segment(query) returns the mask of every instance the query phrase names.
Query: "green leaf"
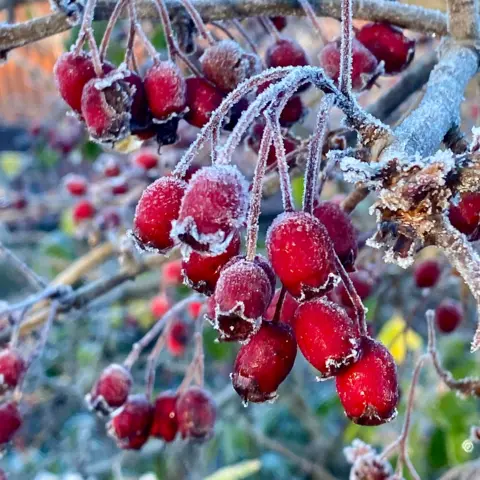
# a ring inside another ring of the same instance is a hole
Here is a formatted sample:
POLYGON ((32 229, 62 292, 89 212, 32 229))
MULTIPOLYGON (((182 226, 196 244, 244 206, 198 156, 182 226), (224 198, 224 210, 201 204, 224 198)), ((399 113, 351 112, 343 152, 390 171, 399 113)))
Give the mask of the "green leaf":
POLYGON ((203 333, 204 341, 204 346, 207 356, 209 356, 216 361, 220 361, 233 360, 234 351, 233 347, 231 343, 222 342, 218 342, 217 338, 218 336, 217 332, 212 328, 206 328, 203 333))
POLYGON ((163 33, 163 28, 159 26, 160 27, 156 28, 150 38, 151 41, 157 50, 165 50, 166 48, 166 42, 164 32, 163 33))
POLYGON ((293 197, 295 205, 297 208, 301 208, 303 199, 304 183, 304 178, 302 176, 292 179, 292 187, 293 197))
POLYGON ((434 468, 437 469, 444 467, 448 465, 447 457, 446 440, 446 434, 444 430, 440 428, 436 428, 433 432, 430 438, 430 442, 427 451, 427 457, 429 465, 434 468))

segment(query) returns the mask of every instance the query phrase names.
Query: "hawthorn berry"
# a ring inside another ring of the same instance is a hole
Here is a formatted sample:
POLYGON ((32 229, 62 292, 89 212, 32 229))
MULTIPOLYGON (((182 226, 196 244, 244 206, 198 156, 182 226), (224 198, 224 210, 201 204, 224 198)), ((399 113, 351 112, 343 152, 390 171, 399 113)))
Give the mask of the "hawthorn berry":
POLYGON ((141 169, 146 171, 151 170, 157 167, 159 159, 158 155, 153 151, 149 149, 141 149, 133 155, 132 162, 135 166, 141 169))
POLYGON ((175 321, 171 326, 168 331, 166 340, 166 344, 169 351, 173 356, 181 356, 185 351, 186 346, 188 342, 189 336, 188 328, 184 322, 180 321, 175 321))
POLYGON ((353 422, 360 425, 373 426, 388 422, 396 417, 399 397, 399 390, 396 364, 388 349, 382 344, 368 337, 362 337, 360 346, 361 356, 357 362, 342 370, 336 377, 336 389, 346 414, 353 422))
POLYGON ((140 247, 147 249, 153 249, 161 253, 165 253, 174 246, 175 242, 171 237, 172 222, 178 217, 182 200, 186 190, 187 184, 183 181, 172 176, 159 178, 145 189, 137 205, 134 220, 133 234, 137 241, 140 247))
POLYGON ((22 424, 22 417, 18 408, 17 403, 13 401, 11 401, 0 404, 0 450, 2 450, 6 444, 10 442, 17 431, 18 431, 22 424))
POLYGON ((453 227, 454 227, 462 233, 466 235, 470 241, 474 241, 480 239, 480 193, 468 193, 461 196, 461 198, 457 205, 451 203, 449 210, 449 219, 453 227))
POLYGON ((287 25, 287 18, 283 16, 272 16, 274 17, 269 17, 272 22, 277 30, 280 31, 284 30, 287 25))
POLYGON ((154 408, 144 395, 130 395, 125 403, 117 410, 113 413, 110 421, 107 426, 107 430, 110 436, 114 438, 119 448, 138 450, 145 444, 148 439, 154 416, 154 408))
POLYGON ((67 191, 73 196, 82 196, 86 194, 87 190, 87 182, 85 177, 81 175, 73 174, 68 174, 64 179, 64 185, 67 191))
POLYGON ((0 350, 0 394, 5 393, 6 391, 14 389, 19 383, 25 373, 27 366, 19 351, 12 347, 7 347, 0 350))
POLYGON ((278 386, 283 382, 290 372, 294 364, 297 348, 296 341, 290 326, 278 323, 264 322, 258 332, 252 335, 249 342, 241 347, 236 358, 231 376, 233 386, 236 391, 245 402, 262 402, 274 400, 277 396, 278 386))
POLYGON ((404 35, 402 30, 386 22, 378 22, 365 25, 356 33, 356 39, 371 51, 379 62, 383 61, 385 73, 390 75, 394 75, 399 73, 406 69, 413 59, 415 50, 415 41, 410 39, 404 35))
MULTIPOLYGON (((299 305, 299 302, 287 292, 286 292, 281 309, 279 318, 279 322, 284 323, 293 327, 294 315, 299 305)), ((280 296, 281 289, 278 289, 275 294, 269 306, 265 315, 265 320, 270 321, 274 319, 278 301, 280 296)))
POLYGON ((176 408, 178 425, 182 438, 190 438, 198 440, 207 440, 212 436, 216 417, 216 407, 213 399, 207 391, 199 387, 194 386, 189 388, 178 397, 176 408))
POLYGON ((173 222, 172 239, 177 239, 191 249, 216 255, 224 253, 235 233, 245 223, 248 204, 248 184, 243 176, 236 167, 229 165, 216 165, 202 168, 192 176, 182 201, 178 219, 173 222))
POLYGON ((302 303, 296 310, 294 320, 295 333, 300 350, 308 362, 318 370, 322 379, 328 378, 337 374, 350 365, 354 364, 360 357, 360 341, 358 337, 358 329, 354 322, 341 307, 331 302, 318 298, 302 303))
POLYGON ((131 87, 129 91, 133 92, 132 98, 132 102, 130 110, 130 130, 132 134, 143 133, 147 129, 151 122, 151 115, 148 104, 144 83, 141 77, 136 72, 130 72, 125 76, 124 81, 131 87))
POLYGON ((94 206, 90 201, 85 199, 86 200, 81 200, 76 203, 73 208, 72 214, 74 222, 77 224, 90 219, 94 217, 96 210, 94 206))
POLYGON ((281 112, 279 118, 280 124, 284 127, 288 127, 298 122, 305 116, 306 112, 304 105, 300 96, 294 94, 287 102, 285 106, 281 112))
POLYGON ((202 78, 195 77, 191 77, 186 80, 187 88, 187 103, 188 111, 185 116, 185 120, 190 124, 199 128, 202 128, 209 120, 212 113, 219 107, 223 100, 224 96, 213 84, 202 78))
MULTIPOLYGON (((372 293, 374 285, 373 279, 370 273, 365 270, 359 270, 349 274, 351 280, 355 289, 362 300, 364 300, 369 297, 372 293)), ((353 307, 350 297, 342 281, 336 288, 335 292, 340 302, 344 307, 351 308, 353 307)))
POLYGON ((266 52, 265 59, 267 67, 272 68, 278 67, 299 66, 305 66, 310 64, 305 51, 297 42, 292 39, 283 37, 277 40, 273 44, 269 46, 266 52))
POLYGON ((441 267, 440 263, 436 260, 425 260, 416 266, 413 274, 415 283, 417 287, 422 288, 430 288, 435 286, 440 278, 441 274, 441 267))
POLYGON ((178 424, 176 408, 178 397, 176 392, 166 391, 157 396, 154 405, 154 413, 152 426, 149 434, 154 437, 163 439, 166 442, 171 442, 175 439, 178 429, 178 424))
POLYGON ((191 252, 188 257, 183 259, 182 264, 182 272, 185 284, 197 291, 206 295, 212 295, 215 289, 221 270, 231 258, 237 255, 240 251, 241 244, 239 231, 235 231, 231 241, 228 245, 224 252, 219 255, 202 255, 196 252, 191 252))
POLYGON ((324 294, 334 286, 336 280, 334 252, 333 246, 327 231, 320 221, 306 212, 288 212, 280 215, 273 221, 267 233, 266 246, 268 255, 272 268, 290 294, 302 301, 309 298, 324 294))
POLYGON ((161 293, 152 298, 150 302, 150 308, 151 312, 155 318, 160 318, 164 316, 170 308, 170 303, 166 295, 161 293))
POLYGON ((103 166, 103 172, 104 176, 109 177, 115 177, 121 174, 121 170, 117 160, 113 157, 109 155, 103 166))
POLYGON ((445 299, 438 305, 435 311, 435 319, 438 329, 443 333, 450 333, 454 331, 459 325, 463 319, 463 311, 462 307, 460 303, 451 299, 445 299))
POLYGON ((94 410, 103 415, 107 415, 117 408, 123 405, 127 400, 133 381, 131 374, 126 368, 118 364, 111 364, 104 370, 92 388, 91 392, 85 398, 90 409, 94 410))
POLYGON ((182 259, 173 260, 165 264, 162 269, 162 280, 163 284, 168 285, 178 285, 182 283, 182 259))
POLYGON ((199 301, 196 301, 189 303, 187 310, 191 318, 195 320, 199 317, 201 310, 203 306, 203 303, 199 301))
POLYGON ((125 179, 121 177, 116 177, 111 183, 111 191, 112 195, 123 195, 127 193, 129 189, 129 185, 125 179))

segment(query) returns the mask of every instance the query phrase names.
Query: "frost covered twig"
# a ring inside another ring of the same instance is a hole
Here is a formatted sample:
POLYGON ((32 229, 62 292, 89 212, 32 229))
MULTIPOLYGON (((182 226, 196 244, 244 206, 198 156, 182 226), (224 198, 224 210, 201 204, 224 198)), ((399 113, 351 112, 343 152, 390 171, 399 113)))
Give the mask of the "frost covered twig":
POLYGON ((479 39, 480 32, 478 19, 479 17, 478 0, 447 0, 448 24, 448 32, 456 41, 474 41, 479 39))

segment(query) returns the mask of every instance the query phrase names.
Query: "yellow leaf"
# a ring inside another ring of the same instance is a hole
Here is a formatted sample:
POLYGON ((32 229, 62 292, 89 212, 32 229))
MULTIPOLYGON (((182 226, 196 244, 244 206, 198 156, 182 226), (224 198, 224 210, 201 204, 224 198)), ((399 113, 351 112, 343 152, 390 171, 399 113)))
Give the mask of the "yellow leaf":
POLYGON ((140 140, 136 135, 131 135, 120 141, 115 143, 114 148, 116 152, 127 154, 137 150, 142 146, 144 140, 140 140))
POLYGON ((261 461, 257 459, 258 460, 251 460, 245 461, 229 466, 222 468, 218 470, 210 476, 204 478, 204 480, 240 480, 248 477, 258 472, 261 468, 261 461))
POLYGON ((23 166, 22 155, 16 152, 8 151, 0 154, 0 164, 1 168, 7 177, 11 178, 17 176, 21 171, 23 166))
POLYGON ((149 303, 144 300, 140 299, 136 299, 129 302, 128 308, 128 313, 135 318, 138 324, 143 330, 147 330, 154 324, 156 320, 152 314, 149 307, 149 303))

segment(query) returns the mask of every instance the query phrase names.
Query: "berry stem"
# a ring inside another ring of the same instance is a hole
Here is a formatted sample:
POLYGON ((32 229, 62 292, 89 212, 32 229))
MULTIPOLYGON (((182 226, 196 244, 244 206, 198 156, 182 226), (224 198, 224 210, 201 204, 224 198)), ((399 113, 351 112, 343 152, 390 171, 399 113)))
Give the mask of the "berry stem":
POLYGON ((272 141, 272 132, 267 124, 264 130, 261 142, 256 166, 254 176, 252 189, 250 199, 250 206, 247 225, 246 252, 246 259, 253 262, 256 252, 257 240, 259 227, 258 222, 261 209, 262 191, 263 178, 265 174, 268 156, 272 141))
POLYGON ((352 71, 352 43, 353 37, 352 14, 353 7, 352 4, 352 0, 342 0, 341 5, 341 50, 340 63, 339 86, 341 92, 348 97, 351 97, 352 81, 351 75, 352 71))
POLYGON ((324 35, 322 30, 323 30, 318 18, 308 0, 297 0, 303 9, 306 15, 312 24, 313 28, 314 28, 315 32, 320 39, 322 44, 321 46, 326 44, 327 40, 324 35))
POLYGON ((101 61, 103 61, 105 57, 110 41, 112 32, 119 17, 126 5, 129 0, 119 0, 115 5, 110 17, 102 39, 99 49, 99 53, 101 61))
POLYGON ((281 317, 281 313, 283 305, 286 295, 287 292, 285 287, 283 286, 282 286, 278 299, 276 306, 275 312, 272 321, 272 323, 279 323, 281 317))
POLYGON ((256 46, 251 37, 245 29, 242 24, 238 19, 232 19, 231 22, 248 45, 249 46, 253 53, 257 54, 260 59, 261 57, 256 46))
POLYGON ((313 136, 309 144, 308 153, 308 157, 305 171, 304 184, 303 210, 308 213, 312 213, 314 202, 317 192, 317 186, 319 171, 322 155, 323 147, 328 127, 328 114, 333 104, 334 100, 333 95, 327 94, 322 98, 317 116, 316 123, 313 136))
POLYGON ((275 41, 279 41, 281 38, 281 36, 278 30, 274 24, 269 18, 265 16, 260 16, 259 20, 261 24, 267 33, 268 34, 272 36, 275 41))
POLYGON ((215 41, 210 33, 207 29, 205 24, 198 11, 195 7, 190 0, 180 0, 185 9, 188 13, 192 19, 197 30, 200 34, 210 45, 214 45, 215 41))
POLYGON ((134 18, 132 17, 130 5, 128 5, 129 15, 129 32, 125 52, 124 61, 128 68, 132 68, 136 72, 138 73, 138 66, 135 58, 134 51, 134 46, 136 31, 136 27, 134 18))
POLYGON ((143 29, 139 23, 137 18, 135 2, 133 0, 129 0, 129 4, 128 4, 130 19, 134 26, 134 30, 140 37, 148 53, 152 58, 156 58, 158 54, 154 46, 146 35, 143 29))
POLYGON ((92 62, 95 72, 96 76, 100 78, 104 75, 103 71, 102 64, 99 54, 97 45, 91 28, 86 29, 86 37, 88 41, 92 58, 92 62))
POLYGON ((191 362, 188 367, 184 377, 180 385, 177 390, 179 394, 185 391, 191 384, 194 379, 197 382, 198 386, 203 387, 204 367, 203 339, 200 332, 195 332, 195 350, 193 358, 191 362))
POLYGON ((78 35, 77 40, 73 46, 73 51, 77 56, 80 52, 87 37, 87 30, 91 28, 94 12, 96 5, 96 0, 88 0, 84 11, 81 25, 79 31, 78 35))
POLYGON ((174 61, 174 57, 178 52, 178 50, 167 8, 163 0, 153 0, 157 8, 163 28, 165 36, 167 47, 168 56, 170 60, 174 61))

